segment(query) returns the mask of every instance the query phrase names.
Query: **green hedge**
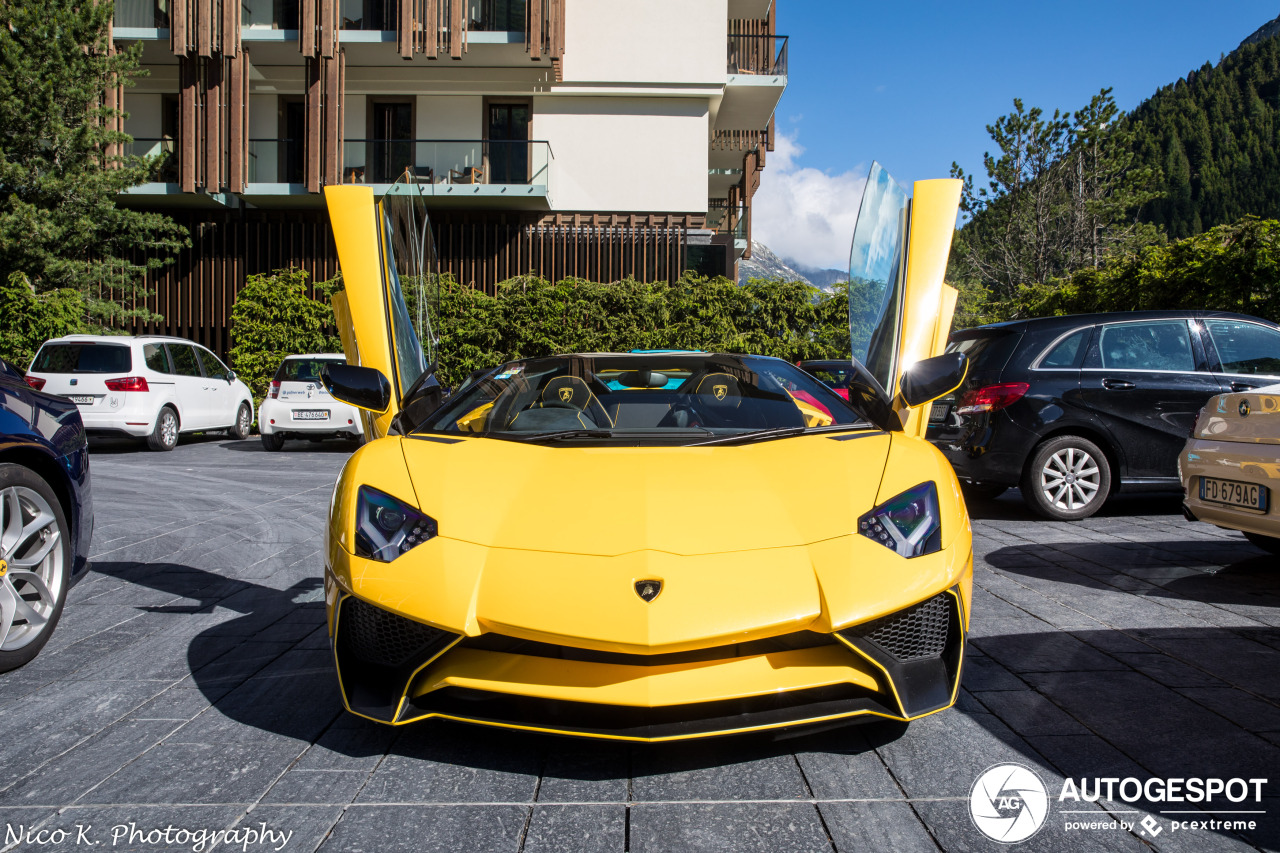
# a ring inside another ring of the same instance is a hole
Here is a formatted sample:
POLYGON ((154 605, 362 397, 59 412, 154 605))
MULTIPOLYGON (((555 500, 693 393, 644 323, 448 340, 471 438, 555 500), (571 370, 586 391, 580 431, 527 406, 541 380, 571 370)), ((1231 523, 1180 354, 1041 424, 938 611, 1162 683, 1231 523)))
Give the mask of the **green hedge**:
POLYGON ((37 295, 27 277, 21 273, 15 272, 0 282, 0 357, 24 371, 28 368, 40 346, 49 339, 88 330, 85 320, 85 303, 80 293, 72 289, 60 289, 37 295))

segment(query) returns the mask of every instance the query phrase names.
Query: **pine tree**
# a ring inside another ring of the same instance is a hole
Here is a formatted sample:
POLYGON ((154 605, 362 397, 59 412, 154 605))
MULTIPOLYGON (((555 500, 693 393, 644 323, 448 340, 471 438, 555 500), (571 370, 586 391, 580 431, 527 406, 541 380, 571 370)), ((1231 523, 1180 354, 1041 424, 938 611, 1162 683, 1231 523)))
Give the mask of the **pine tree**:
POLYGON ((116 204, 118 193, 149 180, 160 163, 111 153, 132 139, 110 127, 121 112, 106 106, 105 94, 116 85, 130 85, 139 72, 140 45, 114 53, 108 38, 113 4, 78 0, 11 0, 0 5, 0 281, 17 272, 28 277, 37 293, 69 288, 79 292, 85 300, 87 323, 92 326, 120 325, 132 319, 150 319, 150 313, 136 306, 146 271, 165 265, 170 254, 188 243, 185 231, 164 215, 127 209, 116 204))

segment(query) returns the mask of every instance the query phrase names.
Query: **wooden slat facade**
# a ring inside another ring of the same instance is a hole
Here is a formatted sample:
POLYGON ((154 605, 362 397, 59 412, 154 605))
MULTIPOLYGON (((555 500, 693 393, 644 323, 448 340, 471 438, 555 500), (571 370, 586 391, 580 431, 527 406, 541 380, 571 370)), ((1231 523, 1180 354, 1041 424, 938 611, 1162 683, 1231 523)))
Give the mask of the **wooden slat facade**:
MULTIPOLYGON (((630 276, 642 281, 676 280, 687 266, 687 229, 703 227, 704 216, 651 214, 550 214, 448 210, 431 213, 439 272, 452 274, 456 280, 493 294, 499 281, 531 273, 554 281, 572 277, 613 282, 630 276)), ((133 333, 171 334, 193 339, 224 355, 228 351, 230 310, 247 276, 292 267, 306 269, 315 281, 331 278, 338 272, 338 262, 326 211, 172 211, 168 213, 191 232, 192 246, 180 253, 174 263, 148 275, 145 307, 165 318, 160 322, 135 325, 133 333)))

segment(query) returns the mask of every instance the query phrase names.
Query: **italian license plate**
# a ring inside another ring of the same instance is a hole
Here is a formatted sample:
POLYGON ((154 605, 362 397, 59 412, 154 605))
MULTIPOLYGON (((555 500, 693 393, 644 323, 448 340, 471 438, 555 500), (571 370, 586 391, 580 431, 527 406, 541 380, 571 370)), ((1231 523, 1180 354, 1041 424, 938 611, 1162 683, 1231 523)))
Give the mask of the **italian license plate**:
POLYGON ((292 417, 296 420, 328 420, 330 415, 329 410, 295 410, 292 417))
POLYGON ((68 395, 68 398, 78 405, 92 405, 95 401, 95 397, 91 395, 68 395))
POLYGON ((1268 502, 1268 490, 1261 485, 1214 478, 1201 477, 1200 482, 1200 499, 1204 501, 1243 507, 1260 511, 1266 511, 1268 502))
POLYGON ((931 408, 930 418, 930 422, 939 422, 946 419, 949 409, 949 403, 934 403, 931 408))

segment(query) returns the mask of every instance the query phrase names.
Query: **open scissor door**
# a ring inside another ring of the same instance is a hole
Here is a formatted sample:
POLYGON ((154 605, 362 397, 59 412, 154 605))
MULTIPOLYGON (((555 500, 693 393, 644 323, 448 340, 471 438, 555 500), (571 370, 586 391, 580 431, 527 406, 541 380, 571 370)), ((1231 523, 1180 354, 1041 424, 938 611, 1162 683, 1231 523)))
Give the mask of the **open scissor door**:
POLYGON ((438 341, 434 328, 436 289, 434 246, 423 200, 418 185, 398 183, 378 202, 369 187, 333 186, 324 189, 345 289, 334 297, 334 310, 348 363, 377 369, 391 382, 391 407, 384 413, 364 413, 367 440, 386 435, 395 419, 426 383, 434 384, 438 341))
POLYGON ((943 353, 956 301, 956 291, 943 282, 958 210, 961 181, 949 179, 917 181, 912 197, 877 163, 873 163, 864 191, 851 248, 849 291, 849 319, 853 359, 863 365, 879 386, 873 390, 894 408, 904 431, 921 435, 926 421, 919 407, 909 407, 899 394, 902 374, 918 361, 943 353))

